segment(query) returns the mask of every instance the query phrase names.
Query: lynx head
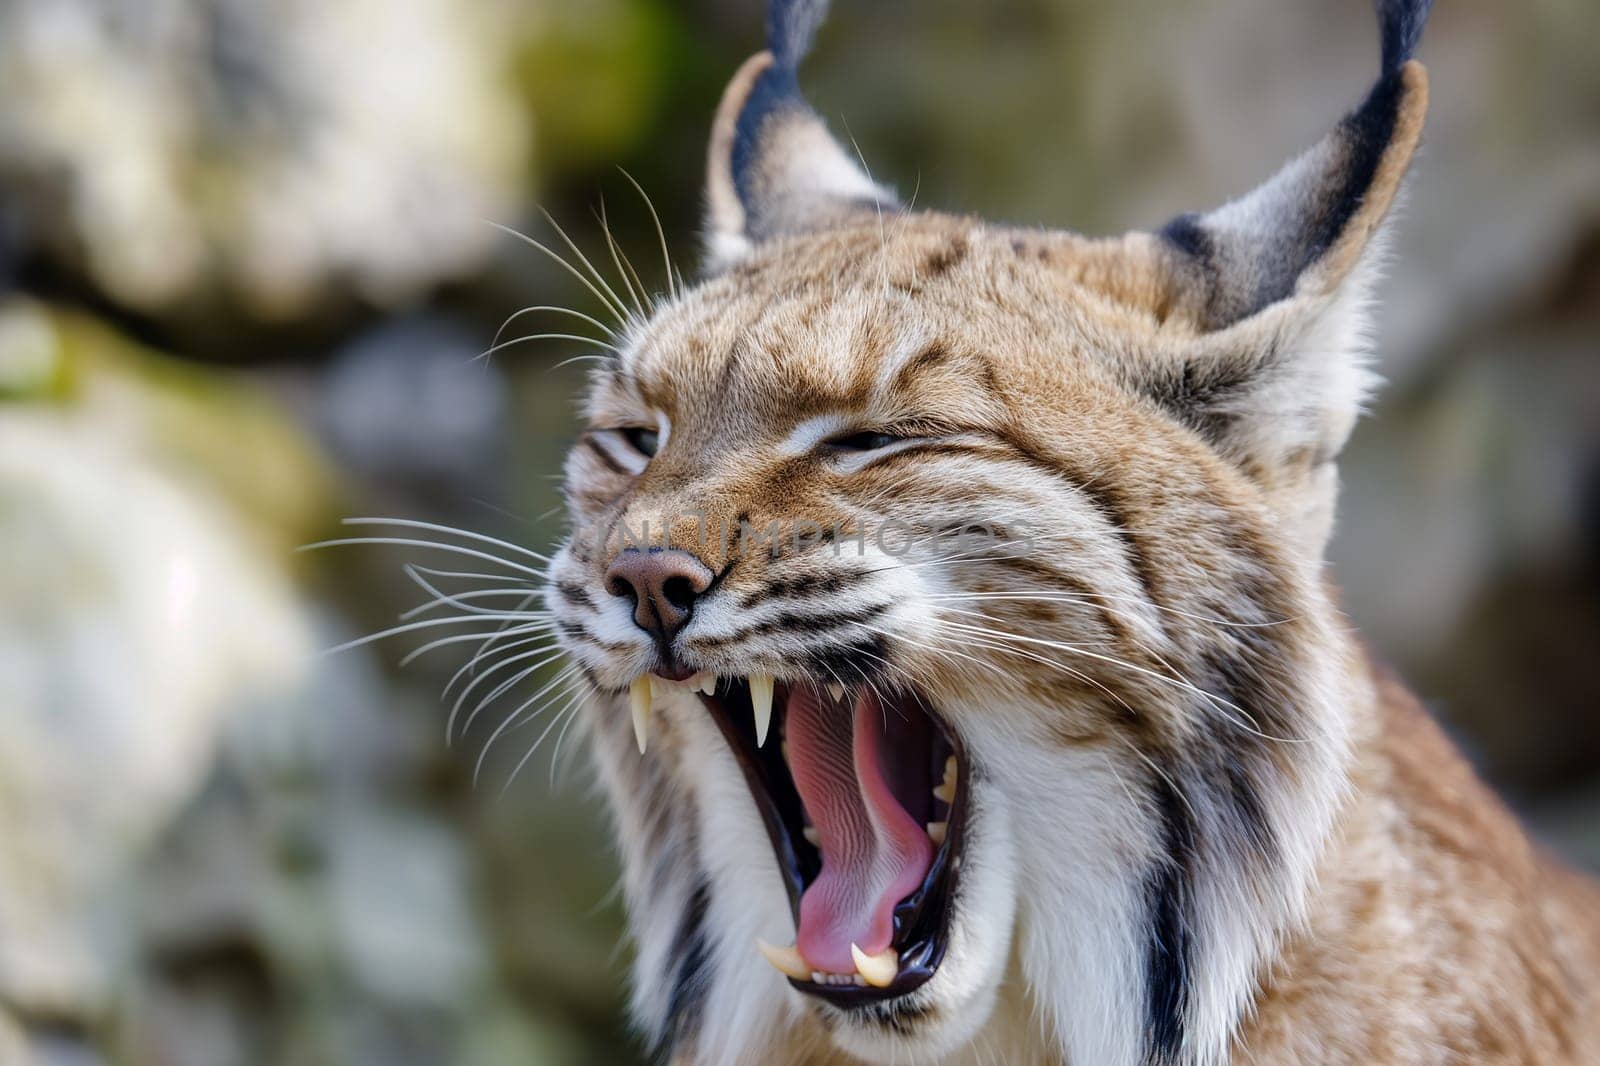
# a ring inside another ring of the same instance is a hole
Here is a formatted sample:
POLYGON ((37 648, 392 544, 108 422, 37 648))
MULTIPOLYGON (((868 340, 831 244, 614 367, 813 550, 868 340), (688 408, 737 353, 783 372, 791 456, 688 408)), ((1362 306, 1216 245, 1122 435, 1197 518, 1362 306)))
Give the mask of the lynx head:
POLYGON ((823 13, 817 0, 773 0, 768 47, 734 76, 715 121, 709 156, 706 275, 631 328, 619 357, 595 372, 584 434, 566 464, 573 534, 553 562, 550 601, 566 647, 596 689, 589 722, 620 830, 634 939, 634 1014, 665 1052, 688 1061, 780 1061, 835 1046, 872 1061, 923 1061, 1024 1030, 1074 1063, 1212 1062, 1222 1055, 1277 941, 1294 926, 1344 793, 1356 670, 1321 573, 1341 451, 1369 383, 1363 339, 1383 224, 1418 142, 1427 92, 1423 68, 1412 60, 1427 0, 1378 0, 1384 54, 1376 87, 1321 141, 1244 199, 1149 231, 1103 240, 905 209, 839 144, 799 94, 795 70, 823 13))

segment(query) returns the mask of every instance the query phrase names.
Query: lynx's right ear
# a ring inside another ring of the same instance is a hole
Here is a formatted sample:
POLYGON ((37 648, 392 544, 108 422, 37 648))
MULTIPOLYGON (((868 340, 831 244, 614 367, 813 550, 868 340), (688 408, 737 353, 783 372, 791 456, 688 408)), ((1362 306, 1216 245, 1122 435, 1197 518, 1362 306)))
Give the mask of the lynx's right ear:
POLYGON ((800 94, 796 71, 826 13, 827 0, 770 0, 767 21, 768 50, 750 58, 729 83, 716 114, 708 156, 706 270, 716 274, 744 256, 756 244, 776 236, 820 229, 857 213, 898 207, 893 193, 873 181, 848 150, 839 144, 800 94))

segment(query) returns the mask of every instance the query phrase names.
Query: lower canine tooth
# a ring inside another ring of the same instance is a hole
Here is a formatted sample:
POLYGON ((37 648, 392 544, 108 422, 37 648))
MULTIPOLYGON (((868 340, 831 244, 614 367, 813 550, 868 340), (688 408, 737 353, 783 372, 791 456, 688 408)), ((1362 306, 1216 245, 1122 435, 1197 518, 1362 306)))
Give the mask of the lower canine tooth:
POLYGON ((637 744, 641 754, 645 753, 647 746, 647 737, 648 721, 653 695, 650 679, 648 675, 641 675, 632 682, 630 689, 630 705, 633 728, 637 744))
POLYGON ((948 823, 943 821, 927 823, 927 833, 931 841, 937 846, 941 846, 946 842, 948 827, 948 823))
POLYGON ((781 947, 770 944, 758 938, 756 944, 758 950, 773 967, 786 976, 799 980, 809 980, 813 974, 794 946, 781 947))
POLYGON ((851 947, 852 957, 858 973, 869 985, 879 988, 886 987, 893 982, 898 973, 898 955, 891 947, 876 955, 868 955, 852 942, 851 947))
POLYGON ((771 724, 774 689, 774 679, 769 675, 750 675, 748 680, 754 717, 757 744, 758 748, 763 746, 771 724))
POLYGON ((803 837, 814 847, 819 846, 819 837, 816 829, 811 826, 805 826, 802 830, 803 837))

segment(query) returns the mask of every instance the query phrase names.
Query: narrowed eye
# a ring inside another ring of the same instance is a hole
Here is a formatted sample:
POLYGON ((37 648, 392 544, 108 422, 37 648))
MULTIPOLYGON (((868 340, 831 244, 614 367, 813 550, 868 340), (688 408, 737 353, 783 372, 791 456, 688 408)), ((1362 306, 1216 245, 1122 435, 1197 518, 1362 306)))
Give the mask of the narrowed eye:
POLYGON ((828 447, 843 451, 870 451, 880 449, 907 439, 894 434, 874 431, 862 431, 829 439, 826 443, 828 447))
POLYGON ((651 457, 655 455, 659 446, 659 434, 656 429, 641 427, 625 427, 618 431, 633 448, 644 456, 651 457))

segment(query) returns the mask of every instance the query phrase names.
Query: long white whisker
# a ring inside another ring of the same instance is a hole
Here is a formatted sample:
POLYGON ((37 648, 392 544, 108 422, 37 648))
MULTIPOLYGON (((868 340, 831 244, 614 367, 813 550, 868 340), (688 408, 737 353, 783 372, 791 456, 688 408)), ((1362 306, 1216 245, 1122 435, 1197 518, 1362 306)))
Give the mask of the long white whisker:
MULTIPOLYGON (((441 699, 448 698, 455 685, 490 654, 490 648, 484 646, 454 672, 441 691, 441 699)), ((500 651, 507 651, 537 643, 543 648, 551 648, 556 646, 551 640, 553 633, 546 632, 530 637, 513 641, 502 646, 500 651)), ((502 632, 491 636, 509 635, 502 632)))
MULTIPOLYGON (((383 517, 356 517, 343 519, 342 524, 351 526, 386 525, 426 530, 451 535, 497 546, 547 564, 551 562, 550 557, 520 545, 473 531, 418 520, 383 517)), ((544 572, 535 572, 543 579, 544 572)))
MULTIPOLYGON (((394 636, 420 629, 445 625, 473 623, 495 618, 497 616, 471 615, 417 621, 394 627, 340 644, 326 650, 322 653, 328 656, 394 636)), ((500 615, 501 618, 519 619, 525 617, 521 615, 500 615)))
MULTIPOLYGON (((1246 629, 1280 626, 1297 620, 1292 617, 1252 623, 1209 617, 1154 603, 1141 597, 1110 594, 1096 591, 1096 598, 1134 603, 1190 620, 1223 627, 1246 629)), ((935 594, 928 597, 932 600, 957 602, 984 600, 1038 600, 1070 603, 1085 606, 1096 606, 1093 600, 1062 593, 1021 593, 986 592, 982 593, 965 593, 935 594)))
POLYGON ((535 721, 549 709, 551 705, 570 698, 576 692, 581 692, 585 682, 575 663, 565 668, 535 693, 504 718, 484 744, 474 765, 473 780, 475 786, 480 778, 483 767, 495 743, 501 736, 527 722, 535 721), (560 690, 536 710, 525 716, 523 712, 557 686, 560 690))
POLYGON ((575 278, 597 298, 618 321, 618 323, 626 327, 628 317, 626 311, 608 298, 575 267, 563 257, 541 242, 532 237, 498 223, 490 221, 490 225, 503 232, 532 246, 550 258, 575 278))
POLYGON ((415 547, 448 552, 475 557, 544 579, 544 572, 523 566, 484 552, 458 545, 410 538, 376 537, 358 537, 329 540, 301 546, 298 551, 318 550, 331 547, 381 544, 386 545, 415 547))
POLYGON ((541 207, 540 212, 566 246, 578 259, 594 279, 619 306, 626 307, 625 303, 565 231, 548 211, 541 207))
POLYGON ((538 620, 510 629, 499 629, 489 633, 482 632, 456 635, 437 639, 414 650, 401 659, 399 665, 405 667, 422 655, 437 648, 452 644, 483 640, 487 638, 506 636, 517 636, 530 633, 538 635, 535 639, 548 639, 555 627, 555 623, 547 620, 538 620))
POLYGON ((556 724, 569 713, 577 713, 586 694, 581 687, 568 699, 567 704, 552 717, 528 751, 516 765, 501 792, 502 795, 508 791, 527 762, 532 758, 556 724))
POLYGON ((564 652, 558 648, 552 650, 542 648, 503 658, 474 678, 458 695, 451 712, 449 721, 453 723, 472 690, 494 674, 517 662, 537 656, 543 656, 539 661, 521 670, 498 685, 478 702, 462 725, 462 735, 470 731, 473 723, 481 712, 501 695, 544 666, 562 656, 564 652))
POLYGON ((602 321, 577 310, 556 305, 536 305, 522 308, 509 315, 496 332, 491 341, 491 347, 499 342, 505 331, 513 323, 524 315, 540 312, 551 312, 563 314, 579 319, 600 329, 614 340, 620 336, 616 331, 602 321))
POLYGON ((648 314, 645 307, 644 287, 641 281, 636 288, 637 274, 630 278, 629 269, 624 267, 623 259, 609 226, 604 197, 600 198, 599 219, 602 231, 613 263, 628 292, 634 308, 641 320, 648 319, 648 314))
POLYGON ((1241 721, 1230 715, 1225 715, 1236 727, 1266 740, 1282 743, 1308 743, 1306 738, 1278 737, 1261 731, 1248 712, 1218 695, 1206 691, 1179 676, 1169 676, 1124 660, 1090 651, 1083 646, 1051 641, 974 626, 947 620, 946 625, 962 630, 1066 651, 1101 661, 1131 671, 1191 693, 1215 707, 1228 709, 1243 717, 1241 721))
POLYGON ((675 282, 674 277, 675 270, 668 249, 668 244, 660 218, 649 196, 637 180, 627 171, 619 167, 620 172, 633 186, 644 201, 653 221, 660 245, 664 265, 667 275, 670 297, 675 300, 678 296, 678 291, 681 285, 681 276, 675 282))
MULTIPOLYGON (((561 332, 546 332, 521 336, 495 344, 478 355, 474 359, 486 359, 498 352, 527 342, 539 340, 563 340, 587 343, 616 354, 620 354, 620 349, 608 342, 588 336, 561 332)), ((598 357, 608 362, 610 357, 598 357)))

